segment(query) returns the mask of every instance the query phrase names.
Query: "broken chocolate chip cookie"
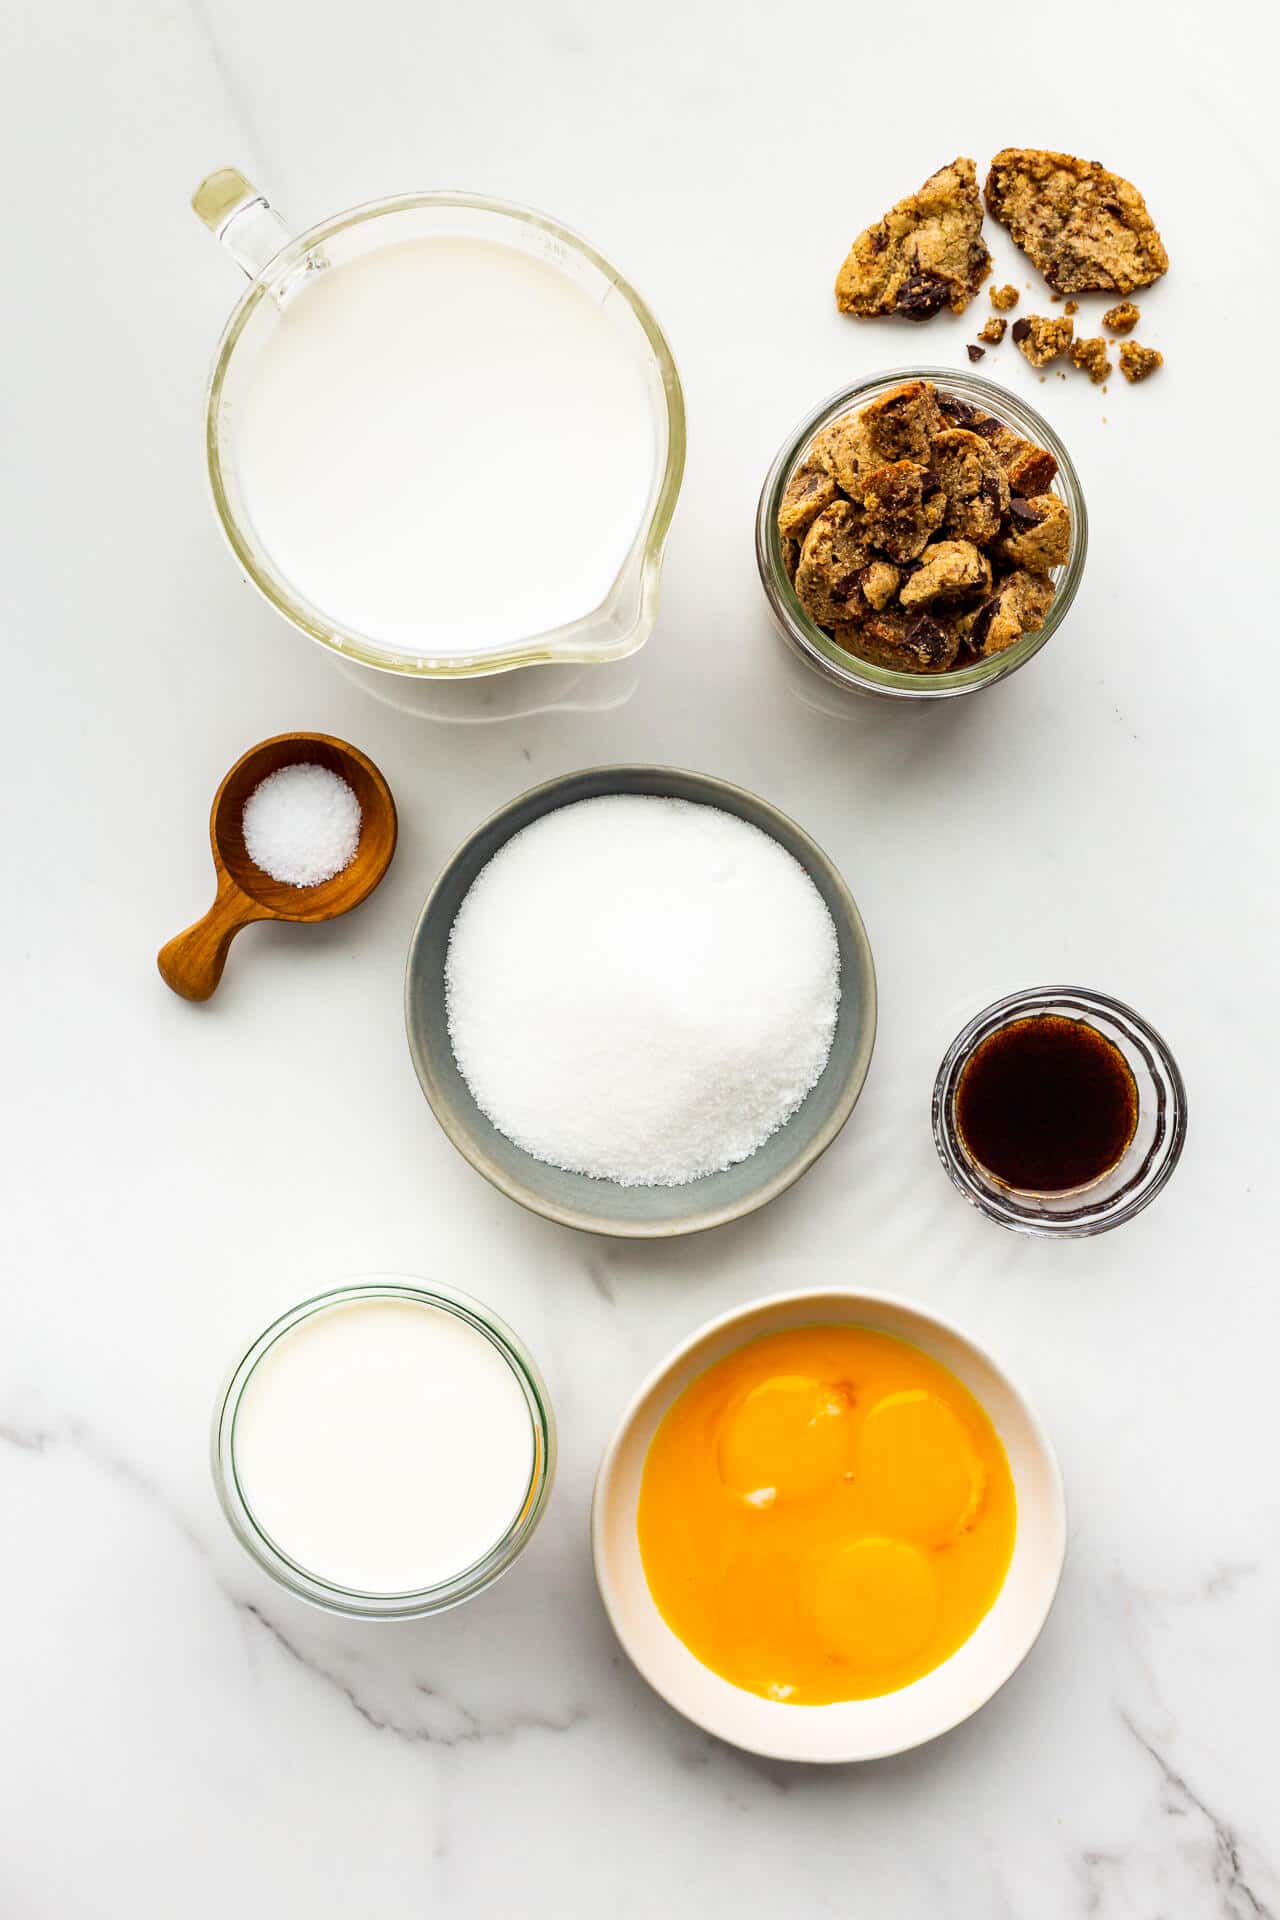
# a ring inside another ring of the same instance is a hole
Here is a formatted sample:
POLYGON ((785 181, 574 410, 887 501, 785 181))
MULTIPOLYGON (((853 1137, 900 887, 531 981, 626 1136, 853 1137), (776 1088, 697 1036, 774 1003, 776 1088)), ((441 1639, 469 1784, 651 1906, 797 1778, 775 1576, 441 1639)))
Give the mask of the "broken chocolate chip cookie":
POLYGON ((1094 162, 1047 150, 1005 149, 994 158, 985 186, 986 206, 1057 292, 1065 295, 1096 290, 1127 294, 1152 283, 1168 269, 1168 256, 1140 193, 1129 182, 1094 162))
POLYGON ((836 300, 841 311, 863 317, 899 314, 914 320, 925 320, 945 307, 962 313, 990 270, 990 256, 982 236, 982 205, 978 194, 974 161, 961 157, 932 175, 917 192, 898 202, 881 220, 858 235, 835 281, 836 300))

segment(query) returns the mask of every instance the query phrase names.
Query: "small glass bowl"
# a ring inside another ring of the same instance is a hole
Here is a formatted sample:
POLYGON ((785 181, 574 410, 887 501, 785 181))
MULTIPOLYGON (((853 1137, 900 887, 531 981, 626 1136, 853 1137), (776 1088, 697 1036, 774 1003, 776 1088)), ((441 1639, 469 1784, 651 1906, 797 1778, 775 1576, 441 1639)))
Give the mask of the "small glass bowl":
POLYGON ((897 699, 941 700, 983 690, 1019 669, 1048 642, 1067 614, 1080 583, 1087 549, 1087 512, 1079 479, 1065 446, 1044 419, 1029 405, 989 380, 947 367, 903 368, 869 378, 832 395, 803 420, 779 451, 764 483, 759 502, 756 529, 757 564, 764 591, 783 639, 816 673, 850 691, 897 699), (799 600, 784 564, 777 517, 785 489, 816 435, 836 419, 908 380, 929 380, 946 394, 974 405, 1053 453, 1059 465, 1053 489, 1068 504, 1072 519, 1072 541, 1067 563, 1053 572, 1056 593, 1043 627, 1001 652, 969 666, 940 674, 901 672, 877 666, 843 650, 814 621, 799 600))
POLYGON ((556 1453, 555 1421, 547 1389, 533 1360, 509 1326, 478 1301, 450 1289, 384 1276, 373 1276, 301 1302, 268 1326, 234 1367, 216 1406, 212 1434, 212 1467, 218 1497, 234 1533, 251 1557, 280 1585, 319 1608, 356 1619, 387 1620, 415 1618, 441 1612, 483 1591, 506 1571, 527 1543, 544 1512, 554 1476, 556 1453), (239 1406, 256 1366, 276 1343, 305 1320, 340 1305, 371 1300, 392 1300, 427 1306, 453 1315, 483 1335, 507 1361, 527 1401, 534 1441, 534 1460, 527 1494, 511 1526, 483 1558, 442 1584, 421 1590, 392 1594, 362 1592, 331 1583, 294 1562, 258 1523, 241 1490, 235 1463, 235 1424, 239 1406))
POLYGON ((1169 1180, 1182 1152, 1187 1124, 1187 1096, 1181 1073, 1163 1038, 1131 1008, 1099 992, 1068 985, 1023 990, 991 1005, 973 1019, 956 1038, 941 1063, 933 1092, 932 1123, 937 1152, 952 1182, 967 1200, 993 1221, 1012 1230, 1038 1236, 1067 1238, 1093 1236, 1122 1224, 1144 1209, 1169 1180), (1084 1020, 1119 1049, 1133 1075, 1138 1095, 1138 1115, 1133 1137, 1117 1164, 1089 1187, 1057 1195, 1033 1195, 1012 1190, 982 1169, 965 1148, 956 1123, 956 1094, 963 1070, 979 1046, 994 1032, 1024 1018, 1048 1015, 1084 1020))

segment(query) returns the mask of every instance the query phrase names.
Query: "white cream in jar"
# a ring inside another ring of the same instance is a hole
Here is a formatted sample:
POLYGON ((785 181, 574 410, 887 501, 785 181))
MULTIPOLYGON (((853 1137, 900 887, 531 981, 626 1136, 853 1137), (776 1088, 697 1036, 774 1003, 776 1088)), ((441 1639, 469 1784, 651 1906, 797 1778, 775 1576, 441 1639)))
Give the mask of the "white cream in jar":
POLYGON ((280 1555, 313 1579, 354 1593, 385 1596, 414 1593, 445 1585, 481 1562, 509 1535, 530 1501, 539 1456, 533 1418, 524 1388, 503 1351, 467 1317, 419 1299, 373 1295, 322 1307, 288 1327, 258 1358, 240 1392, 230 1436, 235 1485, 251 1521, 280 1555))

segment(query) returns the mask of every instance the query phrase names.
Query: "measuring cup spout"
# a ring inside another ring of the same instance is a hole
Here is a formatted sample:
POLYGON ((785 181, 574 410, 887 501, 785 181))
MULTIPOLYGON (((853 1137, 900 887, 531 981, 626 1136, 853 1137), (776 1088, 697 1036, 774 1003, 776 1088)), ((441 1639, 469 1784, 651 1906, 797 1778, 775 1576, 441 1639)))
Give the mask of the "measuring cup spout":
POLYGON ((255 279, 293 236, 283 220, 254 185, 235 168, 221 168, 209 174, 196 189, 191 203, 195 212, 250 279, 255 279))

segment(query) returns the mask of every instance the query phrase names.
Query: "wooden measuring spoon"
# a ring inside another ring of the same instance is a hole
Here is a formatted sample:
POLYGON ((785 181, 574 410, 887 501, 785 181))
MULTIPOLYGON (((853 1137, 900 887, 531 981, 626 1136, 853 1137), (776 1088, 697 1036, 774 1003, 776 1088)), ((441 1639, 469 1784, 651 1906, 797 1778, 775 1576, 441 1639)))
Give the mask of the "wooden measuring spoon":
POLYGON ((206 916, 162 947, 157 962, 162 978, 174 992, 193 1002, 209 999, 219 983, 232 939, 244 927, 256 921, 319 922, 344 914, 364 901, 383 878, 395 849, 398 829, 395 803, 384 776, 364 754, 342 740, 321 734, 291 733, 270 738, 247 751, 226 774, 214 798, 210 819, 210 837, 218 891, 206 916), (357 795, 362 815, 359 843, 351 863, 335 877, 311 887, 298 887, 272 879, 251 860, 245 848, 242 821, 245 802, 263 779, 285 766, 302 762, 324 766, 345 779, 357 795))

